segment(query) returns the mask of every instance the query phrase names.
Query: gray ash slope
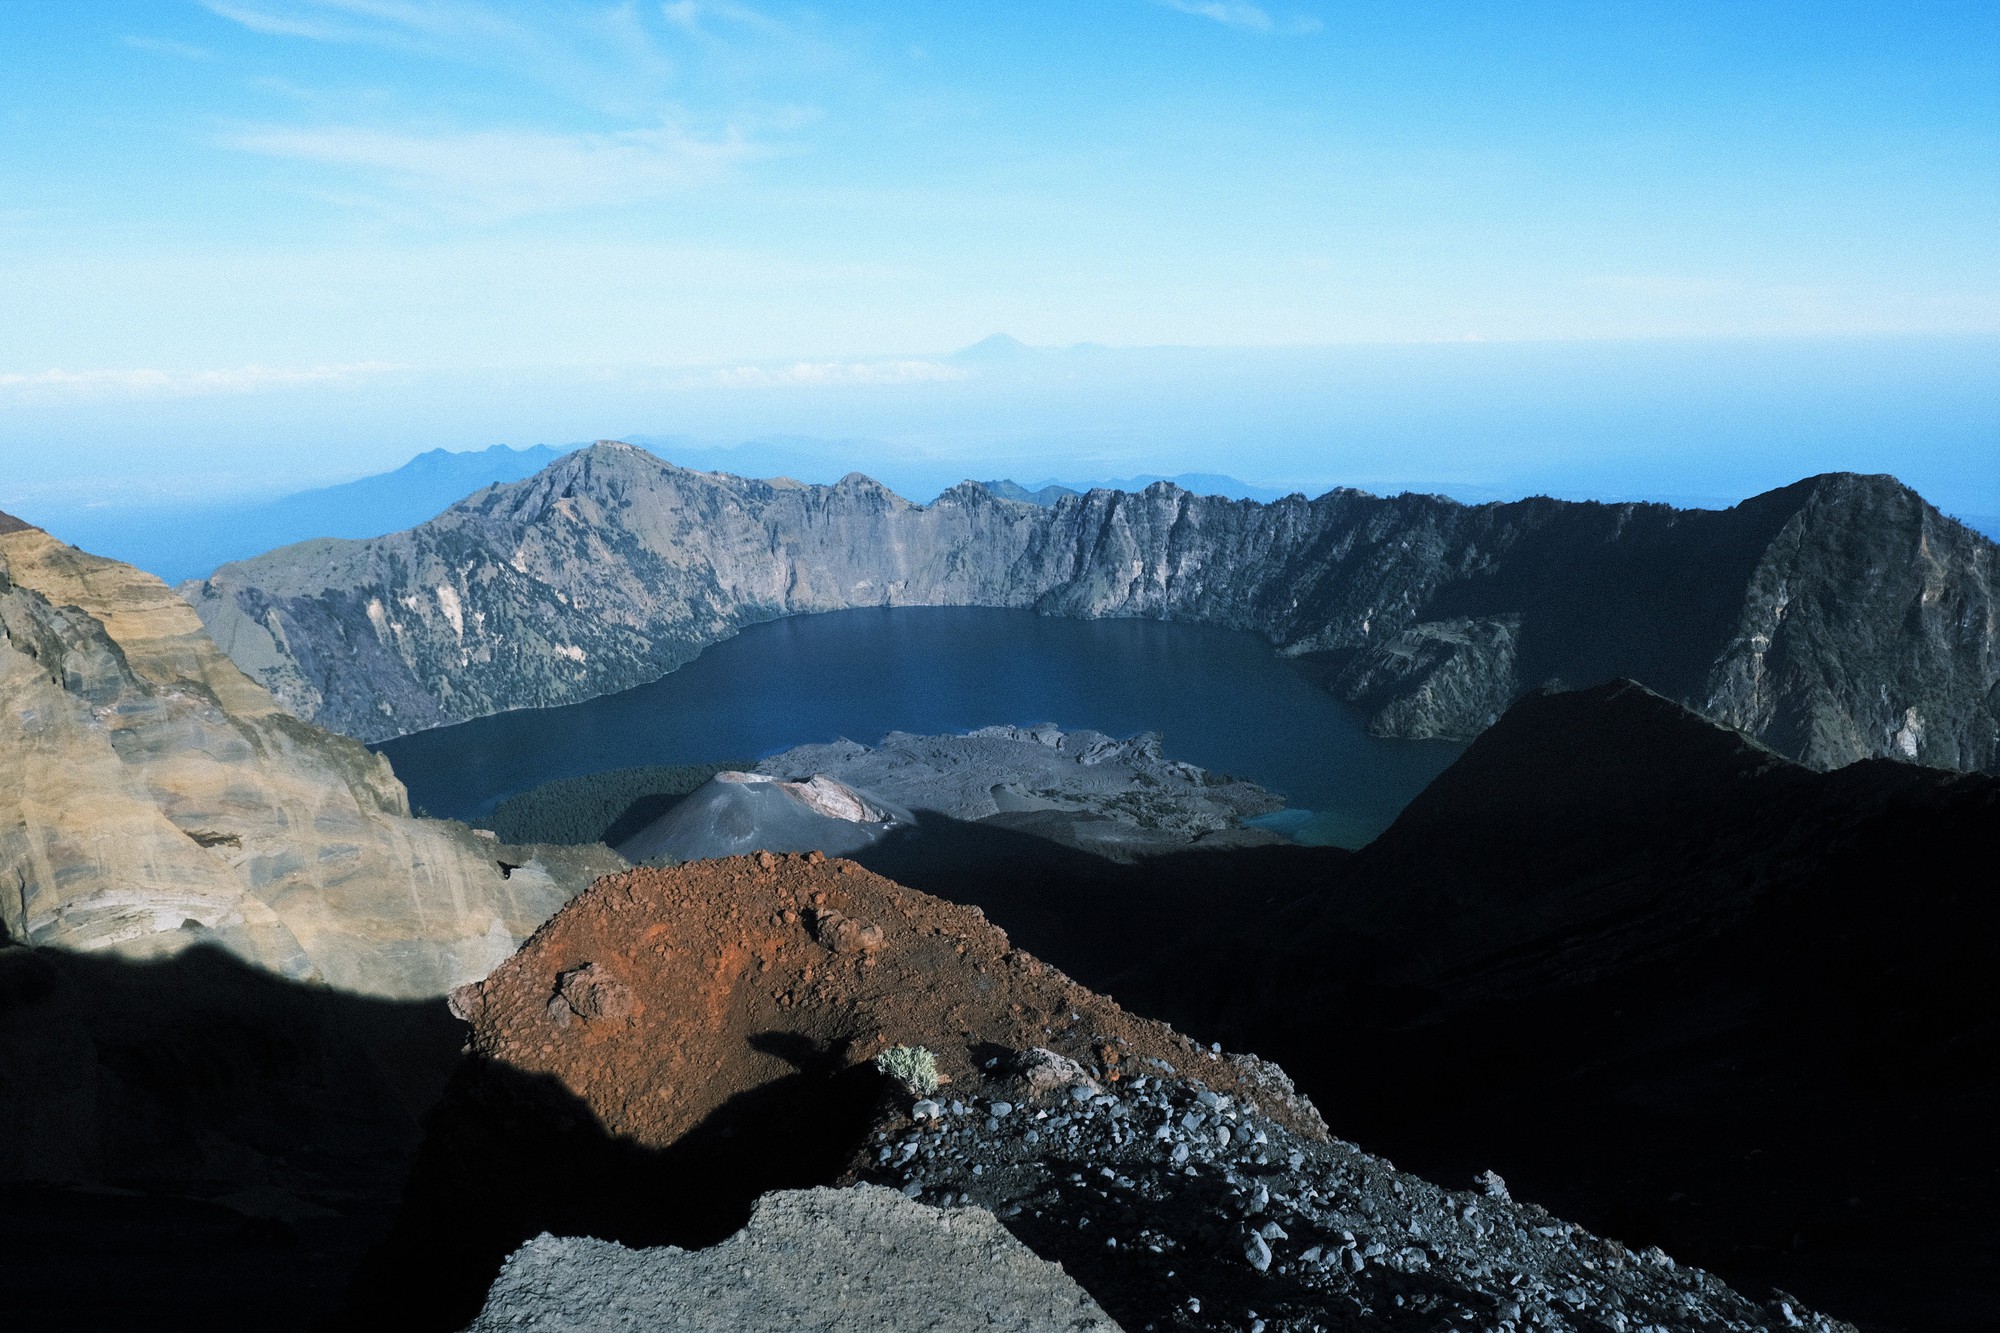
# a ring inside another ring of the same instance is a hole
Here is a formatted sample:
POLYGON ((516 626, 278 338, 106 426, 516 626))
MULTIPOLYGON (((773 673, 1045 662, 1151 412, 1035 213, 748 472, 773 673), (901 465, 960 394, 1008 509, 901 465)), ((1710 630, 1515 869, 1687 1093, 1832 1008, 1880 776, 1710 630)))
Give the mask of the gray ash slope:
POLYGON ((1243 820, 1283 809, 1283 800, 1255 784, 1164 757, 1157 732, 1120 740, 1089 730, 1066 732, 1047 724, 1035 727, 992 726, 967 733, 925 736, 894 731, 873 748, 849 740, 795 747, 757 763, 755 772, 723 771, 617 844, 619 854, 636 863, 660 858, 683 861, 769 851, 855 855, 891 837, 922 836, 920 816, 932 816, 931 827, 978 823, 1025 834, 1121 863, 1198 846, 1208 849, 1269 845, 1286 841, 1243 820))
POLYGON ((1157 732, 1119 740, 1094 731, 1000 725, 960 735, 922 736, 896 731, 871 748, 851 741, 799 746, 759 762, 758 772, 799 782, 819 773, 904 808, 1027 834, 1123 863, 1197 846, 1207 849, 1267 845, 1284 841, 1279 835, 1244 825, 1244 819, 1279 811, 1285 802, 1259 785, 1165 757, 1157 732))
POLYGON ((1536 500, 1468 507, 1438 496, 1377 497, 1349 489, 1263 504, 1192 495, 1163 482, 1136 494, 1100 490, 1046 507, 999 498, 972 482, 915 506, 856 473, 830 488, 685 471, 629 445, 604 443, 563 458, 532 479, 483 491, 410 532, 363 542, 313 541, 228 566, 182 590, 226 652, 300 714, 370 741, 506 709, 572 702, 653 680, 748 624, 789 614, 875 605, 982 605, 1078 617, 1151 616, 1256 632, 1311 666, 1385 736, 1471 738, 1527 688, 1629 677, 1818 768, 1884 754, 1965 770, 2000 764, 2000 618, 1995 612, 1996 547, 1889 478, 1830 473, 1715 511, 1536 500))
POLYGON ((1253 1330, 1257 1333, 1331 1333, 1335 1330, 1540 1330, 1549 1333, 1741 1333, 1769 1329, 1851 1330, 1780 1291, 1757 1301, 1653 1248, 1640 1253, 1512 1199, 1503 1180, 1488 1171, 1471 1190, 1446 1190, 1340 1141, 1292 1134, 1250 1105, 1191 1080, 1132 1064, 1123 1081, 1100 1081, 1072 1064, 1073 1077, 1030 1097, 1018 1079, 995 1095, 919 1100, 908 1117, 885 1117, 855 1173, 929 1203, 989 1208, 1038 1255, 1059 1261, 1127 1330, 1253 1330))

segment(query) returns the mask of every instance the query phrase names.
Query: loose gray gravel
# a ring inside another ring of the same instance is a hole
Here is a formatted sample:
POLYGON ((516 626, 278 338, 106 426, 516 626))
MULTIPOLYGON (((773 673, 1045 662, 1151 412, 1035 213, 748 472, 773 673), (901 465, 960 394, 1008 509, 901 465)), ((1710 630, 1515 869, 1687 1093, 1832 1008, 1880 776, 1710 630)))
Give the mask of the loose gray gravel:
POLYGON ((1760 1303, 1652 1248, 1640 1254, 1510 1198, 1504 1182, 1489 1171, 1468 1191, 1442 1190, 1346 1143, 1305 1140, 1203 1084, 1155 1073, 1105 1087, 1073 1084, 1031 1100, 932 1099, 879 1127, 863 1176, 926 1202, 988 1208, 1036 1253, 1059 1262, 1129 1330, 1243 1329, 1255 1333, 1385 1329, 1582 1333, 1747 1333, 1751 1330, 1852 1330, 1777 1292, 1760 1303))

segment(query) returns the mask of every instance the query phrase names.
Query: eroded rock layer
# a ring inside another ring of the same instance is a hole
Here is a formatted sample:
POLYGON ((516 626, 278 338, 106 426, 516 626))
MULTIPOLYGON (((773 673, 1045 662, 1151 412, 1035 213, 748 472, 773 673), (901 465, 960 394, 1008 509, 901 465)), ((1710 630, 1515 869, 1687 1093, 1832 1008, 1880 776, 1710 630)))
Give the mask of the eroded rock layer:
POLYGON ((600 849, 506 849, 459 826, 409 818, 406 795, 384 761, 353 741, 299 721, 217 650, 188 606, 152 575, 66 547, 37 529, 16 523, 0 534, 0 928, 12 940, 150 958, 208 941, 279 974, 382 996, 436 995, 489 970, 593 874, 614 864, 600 849))
POLYGON ((628 445, 604 443, 563 458, 532 479, 483 491, 412 531, 364 542, 309 542, 228 566, 183 590, 226 652, 299 714, 369 741, 508 709, 571 702, 650 681, 751 622, 792 614, 881 604, 1022 607, 1060 616, 1153 616, 1252 631, 1314 663, 1332 690, 1364 707, 1381 735, 1470 739, 1528 688, 1630 677, 1819 768, 1877 754, 1972 770, 2000 763, 2000 620, 1995 613, 1995 547, 1890 478, 1835 474, 1809 479, 1719 512, 1542 500, 1468 507, 1437 496, 1376 497, 1350 489, 1264 504, 1193 495, 1163 482, 1136 494, 1100 490, 1046 507, 1000 498, 970 482, 915 506, 857 473, 830 487, 685 471, 628 445))

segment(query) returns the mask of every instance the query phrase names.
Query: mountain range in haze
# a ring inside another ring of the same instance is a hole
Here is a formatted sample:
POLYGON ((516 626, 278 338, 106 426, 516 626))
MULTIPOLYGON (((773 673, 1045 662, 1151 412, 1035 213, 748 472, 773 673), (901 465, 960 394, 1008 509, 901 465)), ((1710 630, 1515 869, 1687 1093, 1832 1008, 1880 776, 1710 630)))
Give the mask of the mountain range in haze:
POLYGON ((482 491, 417 529, 366 542, 311 542, 231 565, 182 589, 222 648, 302 716, 371 741, 507 709, 573 702, 652 681, 748 624, 792 614, 859 606, 964 605, 1031 608, 1052 616, 1145 616, 1257 632, 1362 711, 1378 736, 1470 740, 1529 688, 1629 677, 1818 768, 1879 754, 1969 770, 2000 764, 1996 695, 1995 547, 1890 478, 1829 473, 1718 511, 1534 500, 1469 507, 1439 496, 1377 497, 1349 490, 1264 504, 1190 494, 1168 483, 1029 505, 968 482, 921 506, 856 473, 828 488, 686 470, 628 444, 603 442, 559 459, 534 478, 482 491))
POLYGON ((368 538, 412 527, 481 487, 529 477, 574 446, 537 445, 518 449, 496 445, 477 451, 428 450, 395 470, 273 498, 215 504, 107 505, 27 513, 52 534, 83 549, 131 564, 172 583, 205 575, 223 563, 312 538, 368 538))
MULTIPOLYGON (((222 503, 110 504, 26 511, 46 530, 74 545, 134 565, 172 583, 206 576, 222 564, 314 538, 362 539, 412 528, 485 486, 522 480, 580 444, 515 447, 500 445, 472 451, 429 450, 391 471, 271 498, 222 503)), ((691 467, 833 481, 847 469, 829 461, 843 446, 838 442, 780 437, 721 448, 677 437, 638 437, 636 442, 691 467)), ((1220 475, 1188 473, 1169 478, 1152 476, 1096 481, 1039 483, 1037 492, 1050 504, 1061 494, 1085 492, 1093 488, 1137 490, 1156 480, 1169 480, 1193 492, 1265 500, 1279 498, 1284 492, 1220 475)), ((1029 493, 1009 480, 985 484, 1012 499, 1029 493)))
MULTIPOLYGON (((16 510, 64 541, 141 568, 172 583, 206 576, 223 564, 314 538, 359 539, 380 536, 417 526, 484 486, 522 480, 581 444, 539 445, 458 451, 434 448, 389 471, 278 496, 228 501, 16 503, 16 510)), ((727 446, 682 435, 632 435, 627 441, 690 469, 831 484, 851 469, 852 461, 878 451, 869 441, 770 435, 727 446)), ((1194 494, 1270 502, 1297 489, 1257 484, 1214 472, 1183 472, 1086 479, 1045 478, 1028 484, 1007 477, 979 483, 998 496, 1048 506, 1068 495, 1103 489, 1135 492, 1162 480, 1194 494)), ((1470 505, 1522 498, 1521 491, 1456 481, 1413 479, 1369 487, 1379 494, 1413 493, 1443 495, 1470 505)), ((1092 349, 1035 349, 998 335, 951 358, 1008 363, 1092 349)), ((1717 497, 1661 495, 1645 497, 1683 507, 1726 508, 1731 501, 1717 497)), ((1955 517, 1988 537, 2000 539, 2000 514, 1955 517)), ((920 496, 931 493, 921 485, 908 492, 920 496)))

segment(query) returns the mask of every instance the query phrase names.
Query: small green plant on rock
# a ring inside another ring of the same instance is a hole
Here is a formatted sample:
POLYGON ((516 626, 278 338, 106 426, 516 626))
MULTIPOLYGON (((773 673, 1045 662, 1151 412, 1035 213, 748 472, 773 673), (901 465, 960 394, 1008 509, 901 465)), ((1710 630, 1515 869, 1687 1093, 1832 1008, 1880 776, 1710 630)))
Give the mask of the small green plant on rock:
POLYGON ((888 1048, 875 1057, 873 1063, 880 1072, 897 1083, 911 1096, 926 1097, 938 1091, 941 1081, 934 1053, 926 1048, 899 1045, 888 1048))

